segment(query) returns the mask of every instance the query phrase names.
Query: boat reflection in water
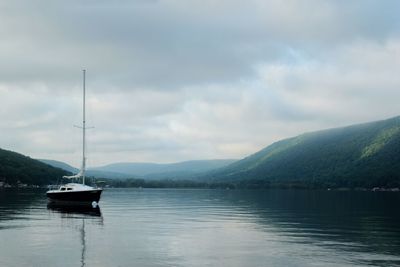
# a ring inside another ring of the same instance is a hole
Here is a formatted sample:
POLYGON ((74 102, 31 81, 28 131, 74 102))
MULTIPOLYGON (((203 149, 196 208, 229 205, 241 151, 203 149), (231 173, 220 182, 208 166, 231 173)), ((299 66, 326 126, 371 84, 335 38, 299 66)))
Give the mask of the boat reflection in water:
POLYGON ((67 205, 55 202, 49 202, 47 205, 47 209, 64 215, 66 215, 62 217, 70 217, 74 218, 79 217, 102 217, 102 215, 101 210, 99 206, 81 205, 73 205, 67 204, 67 205))
POLYGON ((87 248, 86 243, 86 230, 85 221, 99 225, 103 225, 103 219, 101 211, 98 205, 94 206, 80 205, 65 205, 55 202, 51 202, 47 204, 47 209, 52 212, 60 214, 62 219, 65 219, 69 222, 65 225, 62 226, 72 227, 79 231, 80 235, 80 244, 81 248, 80 255, 81 253, 80 262, 80 266, 84 267, 86 264, 85 260, 87 248))

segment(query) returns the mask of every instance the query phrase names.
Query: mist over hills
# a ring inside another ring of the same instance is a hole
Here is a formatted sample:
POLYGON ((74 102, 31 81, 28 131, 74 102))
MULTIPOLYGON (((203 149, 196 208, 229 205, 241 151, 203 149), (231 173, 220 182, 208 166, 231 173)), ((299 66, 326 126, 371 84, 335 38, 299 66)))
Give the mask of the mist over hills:
POLYGON ((230 182, 251 187, 260 187, 272 185, 285 185, 313 187, 372 187, 377 186, 400 187, 400 117, 395 117, 390 119, 345 127, 307 133, 291 138, 279 141, 255 153, 226 167, 207 174, 203 179, 215 182, 230 182))

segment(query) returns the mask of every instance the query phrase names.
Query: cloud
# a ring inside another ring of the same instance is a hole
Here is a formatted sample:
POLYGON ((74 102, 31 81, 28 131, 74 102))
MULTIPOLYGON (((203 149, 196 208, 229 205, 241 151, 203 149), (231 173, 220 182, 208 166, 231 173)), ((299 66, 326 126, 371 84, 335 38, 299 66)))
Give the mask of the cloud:
POLYGON ((70 1, 66 2, 17 0, 13 1, 0 1, 0 58, 0 146, 38 157, 60 159, 79 166, 80 134, 71 126, 81 121, 81 68, 87 68, 88 102, 88 121, 97 128, 89 132, 89 150, 95 165, 118 161, 146 161, 169 162, 190 159, 213 158, 240 158, 282 138, 313 130, 384 118, 398 114, 399 84, 400 20, 396 11, 400 8, 399 1, 257 1, 176 1, 170 0, 150 1, 70 1))
POLYGON ((177 88, 190 85, 237 81, 239 78, 252 76, 254 64, 281 59, 286 56, 287 48, 296 47, 310 53, 356 39, 369 39, 380 41, 399 33, 400 25, 395 11, 400 7, 398 1, 355 1, 351 3, 337 1, 249 1, 245 4, 240 1, 198 1, 183 2, 175 1, 119 1, 112 4, 104 1, 70 1, 66 2, 40 1, 33 3, 26 1, 3 2, 1 31, 2 35, 1 55, 3 59, 0 65, 2 80, 21 81, 72 82, 76 74, 76 70, 85 67, 91 70, 94 84, 104 89, 111 85, 121 89, 141 87, 149 87, 159 89, 177 88))
POLYGON ((399 88, 400 80, 396 72, 400 65, 400 39, 392 39, 382 43, 368 42, 364 41, 352 43, 336 48, 334 52, 327 54, 324 58, 312 59, 296 65, 271 65, 267 64, 259 69, 265 83, 273 90, 282 93, 282 99, 292 102, 291 107, 298 106, 300 110, 307 110, 313 114, 319 114, 326 119, 330 118, 345 121, 350 119, 349 114, 358 119, 364 114, 364 119, 380 118, 398 113, 394 99, 400 96, 399 88))

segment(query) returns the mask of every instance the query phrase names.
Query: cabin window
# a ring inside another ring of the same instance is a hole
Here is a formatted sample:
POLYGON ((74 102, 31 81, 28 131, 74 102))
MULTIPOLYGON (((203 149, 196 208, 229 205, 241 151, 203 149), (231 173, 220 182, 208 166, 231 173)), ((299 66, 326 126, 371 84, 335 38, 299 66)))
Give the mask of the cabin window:
POLYGON ((67 190, 72 190, 72 188, 67 188, 67 190))
POLYGON ((63 187, 59 190, 64 191, 65 191, 65 188, 63 187))

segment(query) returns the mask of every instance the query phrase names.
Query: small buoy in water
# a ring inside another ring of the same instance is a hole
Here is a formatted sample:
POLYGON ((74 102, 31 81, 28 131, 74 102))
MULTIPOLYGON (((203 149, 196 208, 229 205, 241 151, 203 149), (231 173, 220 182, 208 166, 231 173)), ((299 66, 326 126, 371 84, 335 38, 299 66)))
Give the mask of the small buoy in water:
POLYGON ((98 205, 96 201, 93 201, 92 203, 92 207, 94 208, 98 207, 96 206, 98 205))

